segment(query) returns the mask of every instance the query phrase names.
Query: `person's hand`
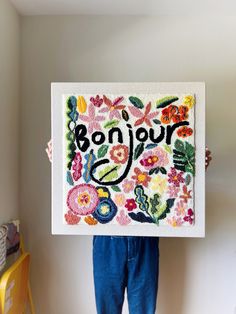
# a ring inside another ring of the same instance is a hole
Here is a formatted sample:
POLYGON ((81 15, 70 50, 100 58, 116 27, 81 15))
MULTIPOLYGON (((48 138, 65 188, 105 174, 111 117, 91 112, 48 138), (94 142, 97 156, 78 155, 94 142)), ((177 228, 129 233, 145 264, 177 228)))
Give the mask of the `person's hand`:
POLYGON ((47 154, 49 161, 52 162, 52 139, 50 139, 50 140, 47 144, 47 148, 45 150, 47 154))
POLYGON ((205 162, 205 169, 207 170, 208 167, 212 159, 211 155, 211 151, 207 148, 209 147, 206 147, 205 162))

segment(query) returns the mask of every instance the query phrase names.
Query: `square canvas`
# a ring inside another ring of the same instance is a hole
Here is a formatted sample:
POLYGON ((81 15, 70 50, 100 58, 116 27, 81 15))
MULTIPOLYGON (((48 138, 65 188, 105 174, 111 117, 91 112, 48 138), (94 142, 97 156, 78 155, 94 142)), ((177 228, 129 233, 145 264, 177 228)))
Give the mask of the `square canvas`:
POLYGON ((52 88, 53 175, 53 211, 52 219, 53 233, 74 234, 92 234, 160 236, 204 236, 204 170, 205 166, 204 115, 204 83, 53 83, 52 88))

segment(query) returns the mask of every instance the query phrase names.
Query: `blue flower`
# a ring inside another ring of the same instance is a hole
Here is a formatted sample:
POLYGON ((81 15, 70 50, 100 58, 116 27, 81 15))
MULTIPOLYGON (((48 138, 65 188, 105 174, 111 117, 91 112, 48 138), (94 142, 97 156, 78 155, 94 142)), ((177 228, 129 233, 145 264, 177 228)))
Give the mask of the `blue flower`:
POLYGON ((111 199, 107 198, 101 197, 98 205, 92 215, 96 219, 101 223, 104 224, 109 222, 113 219, 117 212, 117 207, 113 201, 111 199))

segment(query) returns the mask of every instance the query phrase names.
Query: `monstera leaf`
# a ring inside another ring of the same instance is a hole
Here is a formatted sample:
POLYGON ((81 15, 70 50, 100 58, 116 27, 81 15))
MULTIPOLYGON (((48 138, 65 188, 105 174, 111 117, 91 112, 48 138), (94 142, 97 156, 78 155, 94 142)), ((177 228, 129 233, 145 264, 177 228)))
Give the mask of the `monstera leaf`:
POLYGON ((174 167, 179 170, 191 173, 194 177, 195 173, 195 150, 193 146, 190 143, 181 141, 182 140, 177 139, 174 145, 175 149, 173 151, 173 155, 174 167))

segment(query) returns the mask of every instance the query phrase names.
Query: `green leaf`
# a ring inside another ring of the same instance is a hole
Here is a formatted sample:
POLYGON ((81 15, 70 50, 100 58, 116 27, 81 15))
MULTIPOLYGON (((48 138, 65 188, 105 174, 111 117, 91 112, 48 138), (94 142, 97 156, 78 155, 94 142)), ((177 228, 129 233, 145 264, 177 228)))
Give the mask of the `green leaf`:
POLYGON ((137 145, 134 152, 134 160, 138 159, 138 158, 142 153, 144 150, 144 143, 141 143, 137 145))
POLYGON ((104 124, 104 128, 109 129, 115 127, 119 124, 119 120, 115 120, 117 119, 109 121, 108 122, 104 124))
POLYGON ((142 186, 141 185, 137 185, 134 190, 134 195, 135 193, 136 197, 135 199, 137 203, 139 206, 140 210, 144 211, 148 211, 149 206, 148 199, 147 195, 146 195, 142 186))
POLYGON ((194 177, 195 173, 195 149, 193 145, 192 145, 188 142, 182 142, 181 140, 177 139, 174 144, 175 148, 173 151, 174 153, 173 157, 174 167, 179 170, 182 171, 191 173, 194 177))
POLYGON ((176 96, 166 96, 166 97, 159 99, 156 101, 156 108, 163 108, 178 100, 179 98, 176 96))
POLYGON ((109 165, 111 166, 106 166, 105 168, 100 171, 99 172, 99 177, 100 181, 112 181, 114 179, 118 178, 118 174, 117 170, 119 169, 119 166, 115 165, 109 165))
POLYGON ((144 108, 144 104, 143 103, 138 97, 130 96, 129 99, 132 104, 136 107, 141 109, 144 108))
POLYGON ((111 189, 115 191, 115 192, 119 192, 122 190, 118 187, 120 186, 111 186, 111 189))
POLYGON ((154 194, 153 198, 150 198, 151 209, 150 210, 151 214, 153 214, 157 213, 158 209, 158 205, 160 204, 160 195, 156 193, 157 194, 154 194))
POLYGON ((102 145, 98 150, 97 157, 98 155, 98 158, 104 157, 106 154, 108 150, 109 146, 110 145, 102 145))
POLYGON ((165 150, 169 153, 172 154, 172 150, 170 146, 166 144, 163 145, 165 150))
POLYGON ((126 110, 122 110, 122 118, 127 122, 129 120, 129 116, 127 111, 126 110))
POLYGON ((156 124, 161 124, 161 121, 157 119, 153 119, 153 122, 156 124))

